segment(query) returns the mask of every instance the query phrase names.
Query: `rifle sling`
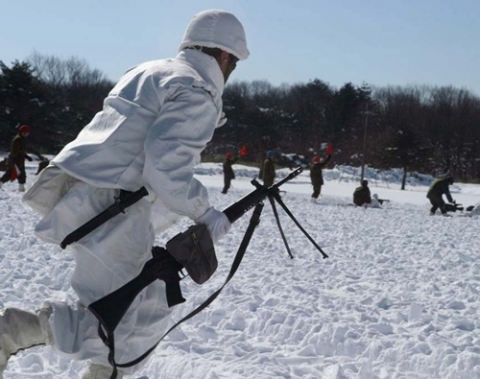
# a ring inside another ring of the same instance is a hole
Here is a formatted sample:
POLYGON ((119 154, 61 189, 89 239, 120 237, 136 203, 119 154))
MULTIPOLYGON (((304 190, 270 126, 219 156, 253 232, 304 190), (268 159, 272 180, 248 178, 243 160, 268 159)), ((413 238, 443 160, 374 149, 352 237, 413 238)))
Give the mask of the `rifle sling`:
POLYGON ((78 241, 109 220, 118 214, 123 213, 126 208, 141 200, 145 196, 149 194, 145 187, 141 187, 138 191, 132 192, 121 190, 119 196, 115 198, 115 202, 111 206, 66 236, 60 244, 61 248, 64 249, 71 244, 78 241))

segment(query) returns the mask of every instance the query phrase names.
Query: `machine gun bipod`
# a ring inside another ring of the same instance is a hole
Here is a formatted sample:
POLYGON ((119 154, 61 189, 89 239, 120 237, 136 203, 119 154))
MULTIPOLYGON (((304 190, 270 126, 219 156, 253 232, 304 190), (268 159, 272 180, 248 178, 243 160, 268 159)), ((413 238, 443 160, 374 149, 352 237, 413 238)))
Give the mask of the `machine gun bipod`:
POLYGON ((284 184, 297 176, 303 171, 303 167, 298 167, 282 180, 268 188, 261 185, 257 180, 253 179, 251 182, 256 188, 256 189, 241 199, 224 210, 224 212, 232 223, 242 216, 250 209, 256 205, 263 202, 267 198, 269 199, 281 236, 290 258, 293 258, 291 251, 282 228, 276 207, 275 202, 279 204, 283 208, 285 212, 292 220, 307 238, 322 255, 323 259, 328 258, 328 256, 300 224, 282 200, 280 196, 280 187, 284 184))

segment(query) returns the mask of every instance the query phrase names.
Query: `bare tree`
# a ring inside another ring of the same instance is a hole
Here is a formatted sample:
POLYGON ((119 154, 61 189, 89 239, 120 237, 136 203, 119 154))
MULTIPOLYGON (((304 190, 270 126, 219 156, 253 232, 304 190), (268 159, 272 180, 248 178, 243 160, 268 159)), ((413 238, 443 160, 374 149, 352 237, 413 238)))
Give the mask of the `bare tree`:
POLYGON ((39 54, 38 52, 35 52, 26 60, 30 63, 38 78, 44 82, 55 87, 84 86, 95 86, 104 84, 109 81, 104 74, 99 70, 90 68, 86 60, 75 57, 71 57, 66 60, 62 60, 58 57, 39 54))

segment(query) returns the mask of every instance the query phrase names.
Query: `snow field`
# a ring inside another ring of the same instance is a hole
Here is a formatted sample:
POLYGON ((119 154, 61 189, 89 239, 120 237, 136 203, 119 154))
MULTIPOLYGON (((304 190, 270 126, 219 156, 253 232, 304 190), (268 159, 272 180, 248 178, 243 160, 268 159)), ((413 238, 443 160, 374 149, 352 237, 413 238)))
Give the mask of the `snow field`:
MULTIPOLYGON (((325 260, 278 205, 277 210, 294 258, 289 258, 277 228, 269 202, 265 203, 264 212, 241 265, 235 276, 211 306, 173 332, 157 348, 145 367, 133 378, 204 379, 280 379, 465 379, 480 378, 479 310, 480 268, 478 261, 478 236, 480 221, 479 217, 428 217, 429 205, 425 195, 430 178, 411 178, 406 191, 399 191, 398 173, 389 172, 388 183, 372 170, 366 170, 373 191, 390 200, 382 209, 367 209, 351 206, 351 195, 359 180, 353 168, 325 170, 325 184, 319 204, 309 203, 311 189, 307 172, 284 186, 283 201, 302 225, 329 256, 325 260)), ((0 307, 15 306, 33 310, 49 299, 75 301, 75 295, 69 287, 69 278, 73 268, 73 258, 58 247, 46 244, 33 236, 33 227, 40 218, 21 202, 16 183, 7 183, 0 192, 0 307)), ((49 348, 35 348, 23 352, 11 360, 3 378, 80 378, 86 362, 70 362, 49 348)), ((231 231, 216 247, 220 267, 210 281, 200 286, 188 279, 182 280, 182 291, 188 302, 174 311, 174 320, 179 319, 201 303, 223 283, 250 219, 251 212, 232 226, 231 231)), ((220 164, 201 164, 196 172, 198 177, 208 188, 212 204, 222 209, 254 189, 250 182, 256 170, 235 164, 236 179, 227 195, 220 194, 223 183, 220 164)), ((455 184, 452 196, 466 206, 480 202, 480 186, 455 184)), ((162 244, 189 225, 189 220, 182 221, 157 237, 157 243, 162 244)), ((36 165, 33 161, 29 166, 27 186, 34 178, 36 165)), ((280 170, 279 178, 290 171, 280 170)))

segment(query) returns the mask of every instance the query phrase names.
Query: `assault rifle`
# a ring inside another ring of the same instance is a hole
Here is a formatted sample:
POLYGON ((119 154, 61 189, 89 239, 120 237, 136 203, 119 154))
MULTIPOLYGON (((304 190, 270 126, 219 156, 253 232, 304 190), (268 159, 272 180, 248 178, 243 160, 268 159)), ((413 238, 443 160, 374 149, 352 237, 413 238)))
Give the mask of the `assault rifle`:
POLYGON ((89 305, 88 309, 96 316, 100 323, 98 333, 110 351, 109 360, 113 367, 114 371, 111 378, 116 378, 117 367, 129 367, 138 363, 151 353, 163 338, 181 323, 197 314, 208 306, 218 295, 224 287, 231 279, 238 268, 255 229, 259 222, 264 200, 268 198, 272 206, 277 225, 289 256, 293 258, 279 219, 275 204, 278 203, 309 240, 314 245, 324 258, 328 257, 295 218, 283 202, 280 196, 280 187, 284 184, 297 176, 302 172, 304 168, 298 167, 282 180, 268 188, 254 180, 250 182, 257 188, 230 206, 223 211, 231 223, 235 222, 251 209, 255 208, 245 235, 233 263, 229 274, 223 286, 213 294, 201 305, 170 328, 157 343, 141 356, 131 362, 119 364, 114 361, 114 331, 140 291, 157 279, 165 281, 167 299, 169 307, 184 302, 179 283, 181 279, 180 273, 185 266, 173 257, 169 249, 176 238, 176 236, 166 244, 167 249, 157 246, 152 249, 152 258, 147 262, 139 275, 119 289, 89 305))

